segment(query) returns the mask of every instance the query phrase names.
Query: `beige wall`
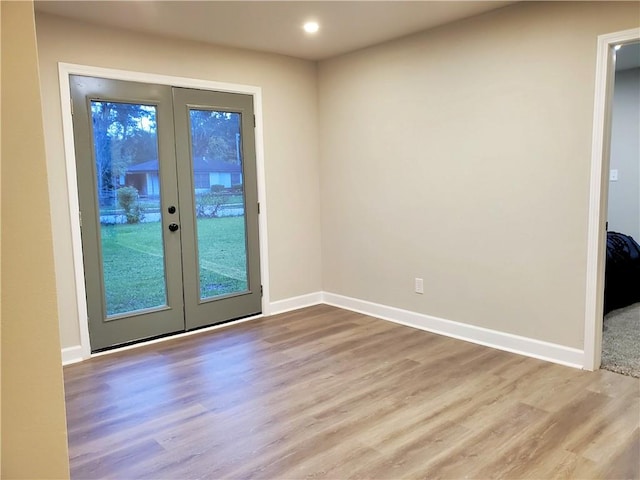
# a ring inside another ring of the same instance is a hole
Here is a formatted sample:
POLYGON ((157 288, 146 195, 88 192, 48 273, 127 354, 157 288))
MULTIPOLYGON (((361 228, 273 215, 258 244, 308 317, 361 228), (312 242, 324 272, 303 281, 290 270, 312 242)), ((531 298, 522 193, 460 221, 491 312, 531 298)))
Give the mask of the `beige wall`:
POLYGON ((53 253, 36 44, 32 2, 3 2, 1 6, 2 15, 2 203, 2 369, 2 478, 69 478, 65 416, 53 253))
POLYGON ((238 50, 96 27, 51 16, 37 14, 37 29, 42 85, 46 144, 49 160, 49 176, 54 224, 54 242, 59 293, 62 342, 63 347, 79 345, 79 339, 68 208, 57 67, 57 62, 63 62, 258 86, 262 88, 267 202, 271 302, 321 290, 319 175, 318 169, 316 67, 314 63, 281 56, 238 50))
POLYGON ((618 180, 609 183, 608 214, 609 230, 631 235, 636 241, 640 242, 640 68, 634 68, 616 73, 613 101, 612 120, 610 168, 618 170, 618 180))
POLYGON ((285 57, 224 48, 97 27, 46 15, 37 18, 48 162, 63 348, 79 344, 56 62, 66 62, 259 86, 263 87, 271 301, 322 290, 582 349, 583 340, 587 213, 596 43, 596 35, 633 27, 637 24, 637 3, 527 2, 320 63, 316 77, 316 64, 285 57), (425 295, 413 294, 413 277, 425 278, 425 295))
POLYGON ((323 274, 323 290, 456 321, 582 349, 583 343, 586 267, 587 218, 597 35, 638 26, 638 3, 549 3, 529 2, 510 6, 490 13, 321 63, 319 69, 323 274), (413 293, 413 277, 424 277, 424 296, 413 293))

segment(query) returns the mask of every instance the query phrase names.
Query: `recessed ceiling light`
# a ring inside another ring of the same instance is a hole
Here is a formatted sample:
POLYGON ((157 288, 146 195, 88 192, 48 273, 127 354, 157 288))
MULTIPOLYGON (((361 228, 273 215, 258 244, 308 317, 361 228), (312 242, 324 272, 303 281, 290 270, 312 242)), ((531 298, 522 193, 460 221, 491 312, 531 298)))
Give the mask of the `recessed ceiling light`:
POLYGON ((319 29, 319 24, 316 22, 307 22, 303 25, 303 29, 308 33, 316 33, 319 29))

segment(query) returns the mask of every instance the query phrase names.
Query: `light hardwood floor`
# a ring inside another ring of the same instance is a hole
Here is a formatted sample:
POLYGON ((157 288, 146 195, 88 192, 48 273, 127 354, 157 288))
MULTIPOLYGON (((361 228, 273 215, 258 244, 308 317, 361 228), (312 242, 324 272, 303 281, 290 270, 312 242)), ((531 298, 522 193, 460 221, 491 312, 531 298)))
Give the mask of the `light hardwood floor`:
POLYGON ((586 372, 455 340, 323 305, 212 331, 96 358, 64 368, 72 478, 159 479, 219 478, 308 479, 325 478, 390 479, 419 478, 640 478, 640 380, 605 371, 586 372))

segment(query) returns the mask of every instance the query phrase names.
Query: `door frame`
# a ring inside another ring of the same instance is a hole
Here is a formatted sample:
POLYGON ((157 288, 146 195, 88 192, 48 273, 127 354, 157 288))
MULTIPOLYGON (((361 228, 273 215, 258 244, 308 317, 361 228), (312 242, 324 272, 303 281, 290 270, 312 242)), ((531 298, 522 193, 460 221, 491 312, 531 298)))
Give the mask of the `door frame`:
POLYGON ((608 192, 610 156, 611 116, 615 64, 614 59, 615 46, 633 43, 640 40, 640 27, 598 36, 596 64, 594 112, 592 143, 587 249, 585 322, 584 331, 584 369, 593 371, 599 369, 601 363, 605 264, 606 260, 606 221, 608 202, 608 192))
MULTIPOLYGON (((59 62, 58 67, 67 185, 74 269, 74 275, 78 316, 77 320, 80 336, 81 355, 83 360, 91 357, 85 284, 85 276, 82 250, 80 209, 77 189, 76 162, 73 131, 69 75, 81 75, 128 81, 168 85, 178 87, 191 88, 249 95, 253 96, 255 120, 255 138, 258 199, 260 206, 259 219, 259 239, 261 282, 263 290, 262 303, 262 314, 249 318, 258 318, 270 314, 267 211, 264 154, 262 101, 262 87, 156 74, 59 62)), ((219 324, 208 328, 219 328, 219 324)))

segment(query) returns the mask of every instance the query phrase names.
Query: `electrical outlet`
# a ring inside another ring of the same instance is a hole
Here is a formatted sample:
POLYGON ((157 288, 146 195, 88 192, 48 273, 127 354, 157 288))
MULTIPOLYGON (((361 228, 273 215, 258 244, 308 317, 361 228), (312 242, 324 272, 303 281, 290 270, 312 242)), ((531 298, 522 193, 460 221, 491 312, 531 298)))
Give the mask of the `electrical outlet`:
POLYGON ((415 278, 415 293, 422 294, 424 293, 423 279, 421 278, 415 278))

